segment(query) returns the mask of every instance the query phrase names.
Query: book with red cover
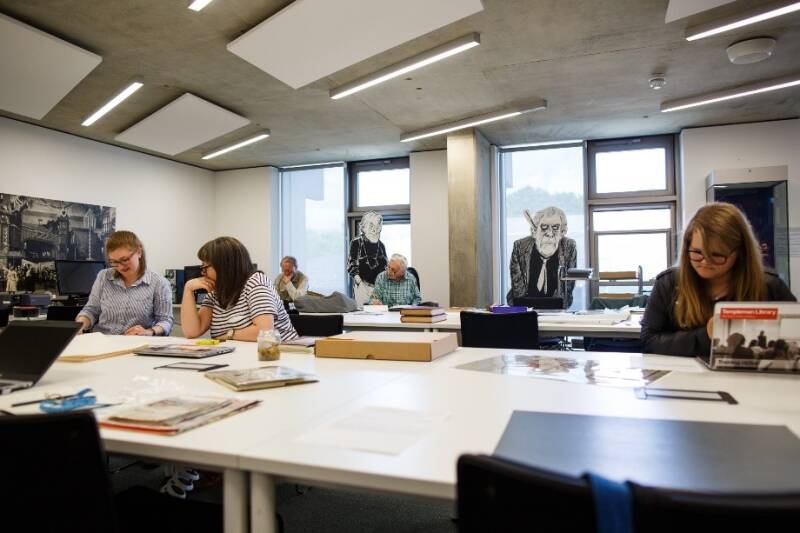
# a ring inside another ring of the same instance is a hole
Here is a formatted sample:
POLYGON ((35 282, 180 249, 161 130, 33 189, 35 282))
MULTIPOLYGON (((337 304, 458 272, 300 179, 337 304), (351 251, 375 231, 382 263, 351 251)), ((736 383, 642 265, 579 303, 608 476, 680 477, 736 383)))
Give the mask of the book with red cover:
POLYGON ((406 315, 401 315, 401 323, 435 323, 444 321, 448 318, 445 313, 434 315, 428 316, 406 315))
POLYGON ((409 305, 407 306, 398 306, 402 316, 422 316, 426 317, 445 314, 445 310, 440 307, 418 306, 409 305))

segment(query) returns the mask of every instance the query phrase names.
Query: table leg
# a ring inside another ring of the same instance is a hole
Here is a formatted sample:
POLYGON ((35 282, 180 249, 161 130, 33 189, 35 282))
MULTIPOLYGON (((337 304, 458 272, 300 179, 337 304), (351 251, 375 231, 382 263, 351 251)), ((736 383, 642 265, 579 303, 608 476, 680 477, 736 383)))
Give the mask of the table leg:
POLYGON ((251 518, 251 533, 275 533, 277 530, 276 517, 276 502, 275 481, 273 477, 269 475, 260 473, 251 473, 250 478, 250 500, 251 518))
POLYGON ((248 524, 247 519, 247 473, 241 470, 227 469, 224 472, 223 498, 224 528, 225 533, 247 533, 248 524))

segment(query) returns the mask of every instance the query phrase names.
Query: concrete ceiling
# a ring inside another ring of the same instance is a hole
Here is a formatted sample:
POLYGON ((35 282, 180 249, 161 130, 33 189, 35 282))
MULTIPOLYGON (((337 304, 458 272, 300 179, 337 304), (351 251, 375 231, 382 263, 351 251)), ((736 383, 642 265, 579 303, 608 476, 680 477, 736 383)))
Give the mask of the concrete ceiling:
POLYGON ((483 0, 484 11, 378 55, 296 91, 226 50, 226 44, 292 2, 288 0, 215 0, 199 14, 187 9, 188 0, 0 0, 1 12, 102 56, 104 61, 40 121, 0 111, 2 115, 115 145, 113 137, 187 91, 250 119, 250 125, 169 159, 215 170, 271 165, 280 166, 342 160, 348 161, 405 155, 413 151, 445 148, 445 136, 400 144, 400 134, 490 111, 512 103, 538 97, 548 100, 548 109, 479 128, 492 143, 502 145, 571 139, 590 139, 672 132, 688 127, 790 118, 800 116, 800 89, 794 88, 684 111, 660 114, 660 102, 800 71, 800 13, 691 43, 684 40, 685 28, 766 2, 741 0, 665 25, 664 21, 668 0, 483 0), (327 90, 472 31, 481 32, 481 46, 442 62, 337 101, 330 100, 327 90), (774 57, 761 63, 740 66, 729 64, 724 49, 733 42, 764 34, 778 39, 774 57), (136 77, 140 76, 146 86, 90 128, 81 127, 80 122, 136 77), (211 160, 200 160, 203 153, 238 140, 267 127, 273 135, 267 140, 211 160), (658 92, 649 88, 648 80, 656 71, 664 75, 668 85, 658 92))

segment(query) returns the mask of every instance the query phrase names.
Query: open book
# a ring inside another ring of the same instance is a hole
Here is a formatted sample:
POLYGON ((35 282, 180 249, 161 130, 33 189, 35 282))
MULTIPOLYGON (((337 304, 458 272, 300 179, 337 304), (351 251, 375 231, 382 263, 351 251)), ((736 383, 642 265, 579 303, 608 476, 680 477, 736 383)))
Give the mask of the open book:
POLYGON ((76 336, 58 358, 57 362, 87 362, 131 353, 148 345, 148 338, 135 336, 107 335, 97 332, 76 336))
POLYGON ((207 397, 172 397, 129 408, 119 411, 100 422, 101 426, 114 429, 125 429, 152 432, 163 434, 176 434, 211 422, 257 405, 260 400, 247 400, 235 398, 207 397))
POLYGON ((280 351, 283 352, 314 353, 315 344, 317 340, 325 337, 307 336, 301 336, 296 339, 285 341, 280 344, 280 351))
POLYGON ((205 377, 233 390, 238 391, 244 391, 314 382, 318 381, 315 375, 301 372, 287 367, 277 366, 267 366, 255 368, 232 370, 220 370, 204 373, 205 377))

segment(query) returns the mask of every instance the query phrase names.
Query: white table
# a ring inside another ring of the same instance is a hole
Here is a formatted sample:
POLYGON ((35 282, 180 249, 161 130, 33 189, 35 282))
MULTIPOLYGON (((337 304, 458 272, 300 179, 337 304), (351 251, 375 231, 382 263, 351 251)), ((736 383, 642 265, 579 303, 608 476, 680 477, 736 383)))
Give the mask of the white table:
MULTIPOLYGON (((500 438, 513 411, 519 410, 645 418, 786 425, 800 436, 800 396, 797 376, 715 373, 707 370, 694 360, 675 357, 588 353, 571 353, 569 357, 613 358, 628 357, 634 365, 676 370, 657 382, 659 387, 728 391, 740 402, 735 407, 724 403, 674 400, 648 401, 637 400, 631 389, 602 387, 485 373, 453 368, 461 364, 509 352, 505 350, 461 349, 430 364, 422 364, 422 370, 390 382, 308 422, 298 423, 273 438, 263 440, 245 451, 240 458, 240 468, 251 472, 251 525, 254 532, 274 532, 274 491, 277 480, 287 479, 313 484, 328 484, 449 499, 455 499, 456 461, 462 453, 492 453, 500 438), (360 410, 368 406, 379 406, 422 411, 446 412, 450 415, 441 426, 398 455, 388 455, 305 443, 297 440, 309 430, 360 410)), ((370 361, 363 361, 363 367, 368 368, 370 361)), ((553 352, 537 352, 548 356, 553 352)))
MULTIPOLYGON (((559 337, 576 336, 614 338, 639 338, 641 330, 640 324, 641 314, 633 314, 628 320, 615 324, 592 324, 580 321, 581 317, 577 316, 572 320, 567 316, 556 317, 545 315, 538 316, 539 335, 559 337)), ((343 325, 345 329, 352 330, 374 329, 383 330, 402 329, 431 331, 458 332, 461 328, 459 312, 448 312, 446 321, 429 324, 423 323, 404 323, 400 321, 400 312, 387 312, 378 314, 359 312, 343 313, 343 325)))

